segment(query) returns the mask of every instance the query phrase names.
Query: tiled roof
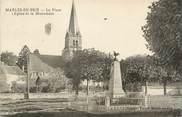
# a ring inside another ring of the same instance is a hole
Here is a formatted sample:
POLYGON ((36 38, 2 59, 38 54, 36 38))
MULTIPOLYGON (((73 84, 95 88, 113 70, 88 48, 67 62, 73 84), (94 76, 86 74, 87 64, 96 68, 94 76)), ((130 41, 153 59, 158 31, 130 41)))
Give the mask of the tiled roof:
POLYGON ((53 71, 53 69, 58 68, 62 68, 63 63, 62 61, 62 57, 60 56, 48 55, 44 55, 30 54, 29 58, 30 64, 30 70, 36 72, 43 72, 41 71, 48 72, 53 71))
POLYGON ((7 74, 20 75, 27 75, 17 66, 10 66, 0 63, 0 74, 7 74))

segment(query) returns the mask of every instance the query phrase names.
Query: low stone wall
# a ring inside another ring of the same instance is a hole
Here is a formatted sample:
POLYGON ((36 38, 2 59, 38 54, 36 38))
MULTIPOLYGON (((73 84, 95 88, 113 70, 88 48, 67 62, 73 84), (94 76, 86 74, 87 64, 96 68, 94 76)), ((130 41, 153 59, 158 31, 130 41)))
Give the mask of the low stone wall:
POLYGON ((148 107, 155 108, 171 108, 178 109, 182 109, 182 96, 148 96, 148 107))
MULTIPOLYGON (((30 93, 29 96, 31 99, 40 98, 67 98, 71 96, 72 94, 61 92, 63 93, 30 93)), ((0 93, 0 99, 24 99, 24 94, 22 93, 0 93)))
POLYGON ((132 112, 139 111, 141 110, 141 106, 137 105, 127 105, 113 106, 105 107, 107 106, 100 106, 102 105, 96 107, 98 108, 95 108, 99 111, 104 111, 102 112, 107 111, 113 111, 111 112, 117 111, 128 112, 128 111, 132 112))

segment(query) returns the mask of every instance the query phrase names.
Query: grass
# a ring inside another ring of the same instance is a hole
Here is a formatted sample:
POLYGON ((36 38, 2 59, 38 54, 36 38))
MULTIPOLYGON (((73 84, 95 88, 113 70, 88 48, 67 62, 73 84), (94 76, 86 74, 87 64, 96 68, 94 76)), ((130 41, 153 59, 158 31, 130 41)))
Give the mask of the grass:
POLYGON ((28 113, 21 113, 12 115, 8 115, 4 117, 173 117, 175 116, 175 112, 173 111, 157 112, 158 111, 154 112, 136 112, 128 113, 130 112, 124 113, 106 113, 108 114, 104 113, 97 114, 95 113, 90 113, 78 111, 70 110, 61 110, 58 112, 44 112, 28 113))
MULTIPOLYGON (((1 112, 8 112, 8 116, 7 113, 5 117, 175 117, 176 113, 180 112, 180 110, 176 111, 168 110, 170 109, 164 110, 154 109, 150 110, 145 110, 141 112, 116 112, 108 113, 110 112, 104 113, 105 112, 93 113, 89 113, 75 110, 66 108, 69 106, 68 102, 71 101, 65 98, 45 99, 41 98, 43 99, 31 99, 27 101, 28 100, 0 100, 0 114, 1 116, 1 112)), ((153 97, 153 102, 157 102, 154 106, 155 108, 159 106, 158 105, 162 106, 166 106, 167 109, 166 102, 167 102, 172 105, 175 100, 176 104, 180 105, 181 99, 181 97, 177 98, 155 96, 157 97, 153 97), (158 103, 155 99, 159 100, 158 103)), ((79 110, 79 106, 84 106, 86 102, 84 98, 79 98, 76 103, 73 99, 72 105, 76 108, 73 109, 77 109, 79 110)))

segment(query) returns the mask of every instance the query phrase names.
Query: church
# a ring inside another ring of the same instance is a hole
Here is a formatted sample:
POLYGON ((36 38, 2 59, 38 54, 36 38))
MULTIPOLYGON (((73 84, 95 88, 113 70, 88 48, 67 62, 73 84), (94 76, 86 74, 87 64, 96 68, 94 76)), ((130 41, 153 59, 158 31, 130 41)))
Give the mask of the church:
MULTIPOLYGON (((32 53, 33 52, 28 52, 30 53, 28 63, 28 70, 30 74, 30 83, 29 81, 30 86, 30 90, 31 92, 31 87, 36 87, 36 79, 39 77, 41 80, 41 86, 44 87, 49 86, 53 88, 54 92, 56 92, 56 89, 64 89, 67 85, 69 80, 68 80, 64 74, 63 65, 62 66, 63 60, 70 60, 73 56, 73 52, 82 49, 82 45, 81 34, 79 30, 78 22, 77 18, 75 4, 73 0, 70 17, 68 31, 66 32, 65 39, 65 46, 62 52, 62 56, 52 55, 43 55, 38 52, 38 50, 36 50, 32 53)), ((25 47, 21 50, 29 50, 27 46, 23 46, 25 47)))
POLYGON ((75 5, 73 0, 72 6, 70 18, 68 31, 66 32, 65 41, 65 47, 62 53, 62 57, 66 58, 64 59, 69 59, 73 56, 73 52, 79 50, 83 49, 82 48, 82 43, 81 34, 79 30, 78 21, 77 19, 75 5))

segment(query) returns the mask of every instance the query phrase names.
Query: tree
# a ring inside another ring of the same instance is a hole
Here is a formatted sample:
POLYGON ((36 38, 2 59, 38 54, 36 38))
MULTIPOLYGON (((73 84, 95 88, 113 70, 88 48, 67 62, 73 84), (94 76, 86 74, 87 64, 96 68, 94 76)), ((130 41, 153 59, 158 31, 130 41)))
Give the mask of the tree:
POLYGON ((76 91, 76 94, 78 94, 78 91, 79 85, 81 81, 86 79, 87 81, 87 95, 88 93, 88 88, 89 90, 88 83, 90 80, 97 81, 103 81, 108 80, 110 72, 110 67, 109 69, 111 62, 111 58, 109 58, 107 54, 104 53, 94 49, 83 49, 85 50, 77 51, 75 52, 73 57, 71 61, 67 62, 65 65, 65 69, 66 75, 67 77, 72 79, 73 85, 76 91))
POLYGON ((27 73, 27 61, 28 57, 27 59, 28 56, 27 56, 30 52, 30 51, 27 45, 25 45, 20 52, 19 55, 17 64, 23 71, 27 73))
MULTIPOLYGON (((131 83, 136 84, 138 83, 140 86, 142 83, 145 87, 145 94, 147 94, 147 88, 148 82, 158 82, 163 83, 164 95, 166 95, 166 89, 167 83, 173 80, 173 81, 177 79, 177 75, 179 76, 173 68, 167 67, 163 67, 158 60, 159 59, 155 57, 157 56, 138 56, 140 55, 136 56, 129 57, 120 64, 126 64, 125 73, 125 77, 124 77, 126 85, 131 83)), ((136 89, 136 87, 133 88, 136 89)))
POLYGON ((102 59, 104 59, 104 64, 101 64, 104 66, 102 67, 103 71, 102 73, 103 79, 102 80, 104 84, 104 87, 103 88, 107 90, 109 89, 109 82, 110 76, 111 66, 111 62, 112 64, 114 57, 113 59, 113 55, 112 57, 110 54, 102 59))
POLYGON ((36 55, 40 55, 40 53, 38 49, 36 49, 32 52, 36 55))
POLYGON ((73 86, 73 88, 76 92, 75 91, 76 95, 78 95, 79 85, 81 81, 81 77, 80 70, 81 68, 79 62, 81 61, 76 57, 75 57, 70 61, 66 61, 64 69, 66 77, 70 78, 72 82, 73 86))
POLYGON ((136 55, 138 56, 133 56, 129 57, 125 60, 121 60, 121 71, 124 82, 124 84, 125 88, 124 86, 125 89, 127 85, 131 83, 134 85, 138 86, 133 88, 133 89, 137 89, 137 87, 139 88, 142 83, 145 87, 145 94, 147 94, 147 86, 149 81, 153 79, 154 79, 153 74, 153 66, 154 68, 153 64, 154 64, 151 56, 147 55, 148 56, 136 55))
POLYGON ((84 54, 84 58, 82 60, 83 64, 82 66, 81 75, 82 79, 86 79, 87 81, 87 96, 88 94, 89 88, 88 83, 90 80, 98 82, 103 81, 108 81, 110 76, 110 70, 111 62, 112 62, 111 58, 108 57, 107 54, 104 53, 94 49, 87 49, 89 50, 84 49, 82 54, 84 54))
POLYGON ((151 6, 149 6, 150 11, 147 16, 146 21, 147 19, 147 24, 142 27, 143 33, 144 31, 144 36, 147 42, 147 46, 149 50, 150 50, 159 58, 160 62, 164 68, 171 67, 181 73, 182 67, 181 68, 182 62, 182 14, 182 1, 180 0, 160 0, 156 2, 153 2, 151 6))
POLYGON ((155 67, 153 67, 153 74, 156 79, 157 77, 157 80, 163 83, 164 95, 168 94, 167 93, 167 88, 166 90, 167 82, 174 80, 172 81, 175 81, 177 77, 176 78, 177 75, 176 70, 172 69, 174 68, 167 67, 167 68, 162 66, 159 64, 155 64, 155 67))
POLYGON ((15 55, 11 52, 5 51, 7 52, 2 52, 1 55, 1 61, 10 66, 15 66, 17 61, 17 56, 15 55))

